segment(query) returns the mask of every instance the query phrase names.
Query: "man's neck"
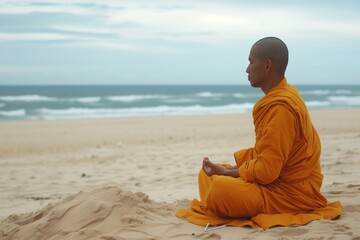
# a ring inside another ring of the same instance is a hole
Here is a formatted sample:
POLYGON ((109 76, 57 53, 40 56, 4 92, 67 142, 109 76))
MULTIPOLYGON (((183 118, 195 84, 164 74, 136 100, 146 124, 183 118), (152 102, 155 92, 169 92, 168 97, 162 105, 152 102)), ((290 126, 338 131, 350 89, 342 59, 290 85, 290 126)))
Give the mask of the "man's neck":
POLYGON ((272 88, 276 87, 284 78, 284 76, 278 76, 271 79, 268 79, 268 84, 265 86, 261 87, 261 88, 265 95, 266 95, 270 92, 272 88))

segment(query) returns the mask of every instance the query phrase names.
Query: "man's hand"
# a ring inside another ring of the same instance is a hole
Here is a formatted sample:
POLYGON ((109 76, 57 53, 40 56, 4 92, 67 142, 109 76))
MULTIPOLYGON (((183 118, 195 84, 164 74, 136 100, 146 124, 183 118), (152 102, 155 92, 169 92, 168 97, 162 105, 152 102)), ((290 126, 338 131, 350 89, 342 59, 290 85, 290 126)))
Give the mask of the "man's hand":
POLYGON ((210 161, 206 156, 203 160, 203 164, 202 167, 204 171, 208 176, 217 175, 225 175, 225 173, 227 169, 210 161))
POLYGON ((204 171, 208 176, 217 175, 222 175, 235 177, 239 177, 237 167, 230 168, 230 169, 214 163, 210 161, 206 156, 203 160, 202 167, 202 168, 204 171))

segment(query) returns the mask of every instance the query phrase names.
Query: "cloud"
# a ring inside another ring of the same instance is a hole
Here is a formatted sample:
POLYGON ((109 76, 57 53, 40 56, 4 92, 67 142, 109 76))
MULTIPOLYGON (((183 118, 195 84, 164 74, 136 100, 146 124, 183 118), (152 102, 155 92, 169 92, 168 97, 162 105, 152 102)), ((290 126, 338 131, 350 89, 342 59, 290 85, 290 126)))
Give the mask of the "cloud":
MULTIPOLYGON (((17 14, 40 13, 65 13, 74 16, 80 14, 84 20, 83 24, 68 22, 61 17, 59 24, 53 22, 48 26, 44 18, 43 32, 32 32, 28 30, 16 34, 7 32, 0 33, 0 41, 40 41, 71 40, 68 46, 86 46, 100 48, 111 48, 119 50, 136 51, 148 49, 138 44, 150 46, 155 42, 159 44, 170 45, 181 43, 227 44, 229 42, 250 40, 269 35, 273 35, 289 39, 318 41, 360 37, 360 18, 348 20, 344 17, 335 19, 332 10, 328 16, 322 6, 316 5, 309 10, 301 5, 295 6, 276 6, 272 7, 257 5, 241 2, 233 2, 225 1, 227 3, 195 1, 171 1, 155 1, 150 4, 146 1, 124 1, 108 0, 100 3, 96 1, 72 0, 61 2, 54 0, 41 0, 32 4, 25 1, 14 3, 7 1, 0 4, 0 14, 17 14)), ((163 49, 155 46, 154 49, 163 49)), ((22 26, 17 26, 18 30, 22 26)), ((178 49, 182 47, 178 45, 178 49)))
POLYGON ((10 74, 27 73, 42 72, 46 70, 44 67, 32 66, 25 66, 7 65, 0 65, 0 73, 5 74, 10 74))
POLYGON ((83 8, 85 7, 78 6, 71 4, 49 4, 31 5, 30 3, 22 2, 13 3, 9 1, 10 2, 1 3, 0 6, 0 14, 18 14, 41 13, 57 13, 80 14, 89 14, 91 13, 88 8, 83 8))
POLYGON ((70 40, 78 40, 82 39, 83 40, 84 38, 77 36, 64 34, 50 33, 10 33, 0 32, 0 42, 3 41, 9 42, 20 41, 49 41, 70 40))
POLYGON ((161 53, 180 54, 184 51, 177 47, 173 47, 159 44, 153 44, 126 42, 120 42, 112 40, 103 40, 97 40, 76 42, 66 43, 66 47, 67 46, 79 48, 93 48, 91 49, 98 48, 115 50, 124 51, 142 53, 161 53))
POLYGON ((294 39, 322 39, 349 37, 360 37, 360 20, 348 21, 344 18, 338 19, 333 19, 333 16, 324 17, 324 13, 317 14, 321 9, 314 8, 311 12, 302 8, 286 7, 256 7, 245 4, 223 4, 194 2, 191 7, 185 8, 175 8, 170 11, 163 8, 149 7, 145 8, 127 7, 125 11, 120 14, 115 11, 110 11, 106 13, 105 24, 109 26, 115 25, 126 21, 135 22, 142 26, 142 28, 122 30, 122 35, 129 39, 152 39, 177 42, 182 41, 190 42, 217 43, 225 43, 229 41, 237 41, 267 35, 279 35, 294 39), (204 35, 185 34, 192 32, 210 32, 212 36, 204 35), (164 34, 162 34, 172 32, 174 37, 164 34), (182 37, 176 37, 177 32, 182 37))
POLYGON ((82 33, 101 34, 109 34, 113 33, 113 30, 111 29, 97 27, 93 26, 77 25, 52 25, 54 26, 49 26, 49 28, 54 30, 61 31, 77 33, 82 33))

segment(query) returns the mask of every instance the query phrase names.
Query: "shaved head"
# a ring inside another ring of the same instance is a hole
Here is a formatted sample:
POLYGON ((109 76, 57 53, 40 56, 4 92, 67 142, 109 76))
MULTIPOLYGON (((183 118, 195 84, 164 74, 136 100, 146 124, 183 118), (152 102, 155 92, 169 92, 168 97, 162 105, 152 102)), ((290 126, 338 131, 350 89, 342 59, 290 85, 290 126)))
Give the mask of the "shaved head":
POLYGON ((256 57, 262 60, 265 60, 270 59, 274 65, 275 69, 278 73, 282 75, 286 73, 285 72, 288 62, 288 50, 286 45, 283 41, 278 38, 274 37, 268 37, 261 39, 254 44, 253 47, 256 57))

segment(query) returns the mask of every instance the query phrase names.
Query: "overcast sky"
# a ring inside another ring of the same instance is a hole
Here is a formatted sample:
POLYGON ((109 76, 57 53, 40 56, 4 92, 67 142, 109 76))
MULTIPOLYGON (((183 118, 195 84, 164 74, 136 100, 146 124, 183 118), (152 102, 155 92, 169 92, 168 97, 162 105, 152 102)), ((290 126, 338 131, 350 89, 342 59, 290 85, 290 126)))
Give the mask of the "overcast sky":
POLYGON ((256 1, 224 0, 220 1, 186 0, 145 1, 137 0, 122 1, 118 0, 61 0, 23 0, 15 1, 0 0, 0 84, 191 84, 248 84, 245 69, 248 63, 249 49, 256 40, 268 36, 277 36, 287 43, 291 55, 286 76, 290 82, 296 84, 360 84, 360 1, 354 0, 340 1, 256 1))

